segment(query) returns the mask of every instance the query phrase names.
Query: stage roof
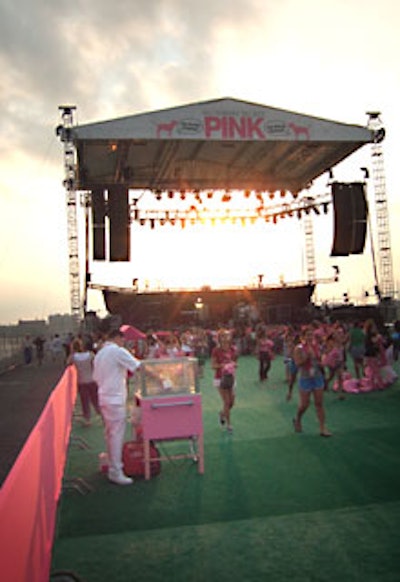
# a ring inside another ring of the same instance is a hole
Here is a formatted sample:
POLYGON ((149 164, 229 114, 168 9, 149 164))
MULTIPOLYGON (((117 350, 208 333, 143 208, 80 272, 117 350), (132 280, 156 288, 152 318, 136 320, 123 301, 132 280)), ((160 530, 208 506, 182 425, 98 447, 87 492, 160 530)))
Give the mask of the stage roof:
POLYGON ((374 141, 374 132, 365 127, 341 123, 230 98, 222 98, 73 127, 73 141, 77 151, 77 189, 89 190, 99 186, 106 187, 115 184, 123 184, 132 189, 177 190, 230 189, 281 190, 300 191, 316 178, 366 144, 374 141))

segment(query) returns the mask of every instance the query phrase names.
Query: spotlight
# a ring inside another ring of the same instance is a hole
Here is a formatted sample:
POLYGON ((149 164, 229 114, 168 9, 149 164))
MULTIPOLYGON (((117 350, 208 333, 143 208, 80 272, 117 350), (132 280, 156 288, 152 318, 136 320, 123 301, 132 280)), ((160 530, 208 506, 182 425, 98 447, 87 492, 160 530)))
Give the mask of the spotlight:
POLYGON ((213 193, 214 192, 210 191, 208 192, 207 193, 207 198, 210 199, 213 197, 213 193))
POLYGON ((160 190, 156 190, 155 193, 156 198, 159 202, 162 198, 162 191, 160 190))
POLYGON ((180 194, 180 198, 181 200, 185 200, 186 198, 186 193, 185 191, 181 191, 180 194))
POLYGON ((328 214, 328 203, 326 202, 322 204, 323 212, 324 214, 328 214))
POLYGON ((280 191, 280 197, 283 198, 286 196, 286 191, 282 189, 280 191))
POLYGON ((169 192, 168 190, 168 198, 171 199, 174 197, 174 193, 171 189, 169 192))
POLYGON ((244 197, 248 199, 250 197, 251 193, 251 191, 249 190, 245 190, 244 193, 244 197))
POLYGON ((385 132, 386 133, 384 128, 381 128, 376 131, 375 130, 373 141, 378 144, 379 143, 380 143, 384 140, 385 136, 385 132))
POLYGON ((277 215, 273 215, 272 219, 273 223, 273 224, 277 224, 277 215))
POLYGON ((364 167, 361 167, 360 170, 363 171, 364 175, 364 179, 368 179, 369 177, 369 172, 368 168, 364 167))

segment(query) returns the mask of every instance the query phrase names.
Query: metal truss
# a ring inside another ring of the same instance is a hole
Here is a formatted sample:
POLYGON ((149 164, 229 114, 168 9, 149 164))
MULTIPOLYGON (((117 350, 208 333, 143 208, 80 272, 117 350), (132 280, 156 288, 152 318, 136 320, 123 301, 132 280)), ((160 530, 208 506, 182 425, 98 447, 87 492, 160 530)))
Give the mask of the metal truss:
POLYGON ((56 127, 56 134, 60 139, 63 144, 64 152, 64 166, 65 178, 63 183, 66 193, 67 229, 69 268, 70 299, 71 309, 71 314, 76 325, 79 326, 82 318, 82 310, 80 284, 79 251, 78 236, 77 209, 77 194, 75 188, 75 175, 76 171, 75 148, 73 143, 72 130, 74 123, 74 116, 75 106, 60 106, 59 109, 61 116, 62 123, 56 127))
POLYGON ((372 164, 373 180, 374 184, 375 206, 376 234, 378 250, 379 280, 377 284, 379 296, 383 299, 393 299, 395 290, 394 285, 389 218, 388 206, 386 192, 386 184, 384 166, 384 158, 382 144, 385 134, 379 112, 368 112, 369 118, 367 126, 375 132, 375 139, 371 146, 372 164))

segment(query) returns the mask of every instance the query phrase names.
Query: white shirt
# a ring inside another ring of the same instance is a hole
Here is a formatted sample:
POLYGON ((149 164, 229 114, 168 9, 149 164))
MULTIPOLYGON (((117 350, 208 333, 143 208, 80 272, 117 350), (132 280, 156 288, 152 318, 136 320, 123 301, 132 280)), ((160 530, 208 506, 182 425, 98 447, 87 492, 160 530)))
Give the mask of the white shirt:
POLYGON ((100 404, 115 404, 122 405, 126 404, 127 396, 127 372, 133 372, 140 366, 141 362, 133 357, 129 351, 113 342, 106 342, 94 358, 94 366, 93 377, 98 385, 98 395, 100 404))
POLYGON ((78 384, 84 384, 93 382, 93 377, 92 373, 93 369, 93 364, 92 364, 94 356, 92 352, 77 352, 72 355, 71 359, 76 368, 77 372, 77 378, 78 384))

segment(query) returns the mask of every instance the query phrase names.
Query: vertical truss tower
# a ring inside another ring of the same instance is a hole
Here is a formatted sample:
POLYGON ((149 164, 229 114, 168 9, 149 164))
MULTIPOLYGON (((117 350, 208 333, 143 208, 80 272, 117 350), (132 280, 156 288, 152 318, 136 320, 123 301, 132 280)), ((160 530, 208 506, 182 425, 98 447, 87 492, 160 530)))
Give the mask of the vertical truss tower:
POLYGON ((303 215, 303 225, 305 241, 305 249, 306 269, 307 281, 310 283, 315 283, 316 279, 315 253, 314 244, 314 238, 313 219, 309 212, 303 215))
POLYGON ((77 211, 77 194, 75 188, 75 175, 76 169, 75 150, 72 137, 72 130, 74 123, 74 116, 75 106, 60 106, 59 108, 62 123, 56 129, 56 133, 63 144, 64 148, 64 164, 65 178, 63 182, 66 192, 67 228, 69 267, 70 299, 71 307, 71 314, 77 326, 79 326, 82 315, 80 284, 79 255, 77 211))
POLYGON ((379 296, 383 299, 394 299, 394 283, 390 233, 388 208, 386 192, 386 185, 384 167, 384 159, 382 146, 382 142, 385 134, 379 112, 368 112, 368 127, 375 131, 375 140, 371 147, 375 203, 377 250, 379 265, 379 279, 378 286, 379 296))

